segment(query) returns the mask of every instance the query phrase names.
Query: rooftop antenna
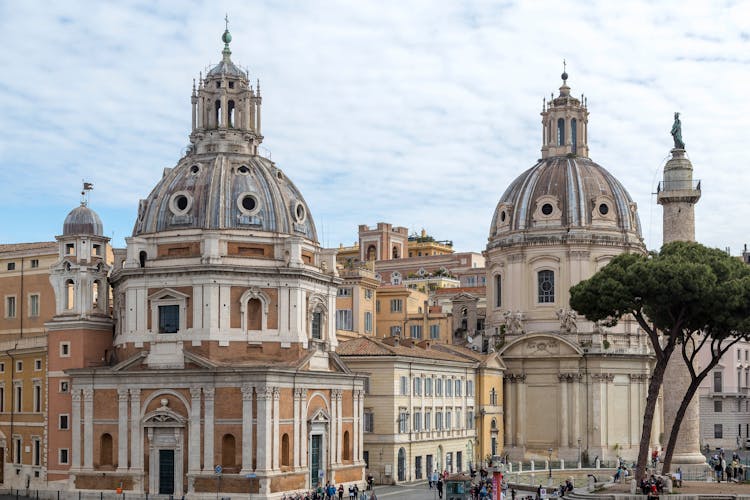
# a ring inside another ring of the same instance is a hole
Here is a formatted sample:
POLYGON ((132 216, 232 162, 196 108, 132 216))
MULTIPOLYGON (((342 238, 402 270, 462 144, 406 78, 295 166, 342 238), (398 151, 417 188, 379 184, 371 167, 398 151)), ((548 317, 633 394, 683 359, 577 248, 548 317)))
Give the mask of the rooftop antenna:
POLYGON ((88 192, 94 189, 93 183, 86 182, 85 180, 82 180, 83 188, 82 186, 81 197, 81 204, 82 206, 86 206, 88 202, 88 192))

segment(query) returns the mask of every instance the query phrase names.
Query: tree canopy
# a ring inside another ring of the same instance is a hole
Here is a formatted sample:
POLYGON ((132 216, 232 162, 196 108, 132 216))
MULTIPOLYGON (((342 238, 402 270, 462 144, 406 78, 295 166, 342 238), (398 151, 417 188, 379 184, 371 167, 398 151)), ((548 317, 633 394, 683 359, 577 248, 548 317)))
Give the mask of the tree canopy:
POLYGON ((718 338, 737 337, 748 331, 750 312, 750 267, 722 251, 691 242, 672 242, 663 246, 660 252, 645 254, 621 254, 588 280, 583 281, 571 288, 571 307, 592 321, 600 322, 606 326, 614 326, 624 315, 631 314, 650 338, 656 359, 649 388, 638 459, 638 477, 644 474, 654 409, 666 366, 676 345, 692 342, 696 335, 718 338))

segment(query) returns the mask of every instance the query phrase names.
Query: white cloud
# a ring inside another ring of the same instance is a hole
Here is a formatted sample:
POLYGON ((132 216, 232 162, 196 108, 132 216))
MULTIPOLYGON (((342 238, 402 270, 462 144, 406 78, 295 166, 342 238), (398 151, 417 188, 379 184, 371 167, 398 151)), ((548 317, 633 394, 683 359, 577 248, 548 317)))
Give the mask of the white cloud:
POLYGON ((669 134, 673 111, 682 111, 684 136, 704 193, 696 211, 698 239, 706 243, 738 252, 748 233, 750 210, 744 201, 750 175, 743 159, 748 104, 744 91, 750 76, 749 4, 684 3, 596 2, 582 5, 553 2, 330 2, 145 2, 38 4, 13 3, 0 5, 0 96, 1 100, 0 181, 4 203, 12 217, 0 230, 0 242, 48 240, 59 230, 66 212, 77 204, 80 179, 90 179, 97 185, 91 201, 118 245, 130 233, 138 199, 146 196, 166 168, 179 159, 189 132, 189 96, 193 77, 220 56, 224 12, 230 12, 233 59, 262 80, 265 146, 302 191, 312 209, 323 245, 352 244, 358 224, 386 221, 415 230, 425 227, 438 239, 452 239, 460 250, 482 251, 495 204, 509 183, 539 158, 541 99, 558 90, 562 59, 567 58, 572 90, 589 98, 591 156, 620 179, 638 204, 647 244, 652 248, 661 244, 661 211, 652 195, 671 142, 669 134), (46 214, 30 225, 29 214, 46 214))

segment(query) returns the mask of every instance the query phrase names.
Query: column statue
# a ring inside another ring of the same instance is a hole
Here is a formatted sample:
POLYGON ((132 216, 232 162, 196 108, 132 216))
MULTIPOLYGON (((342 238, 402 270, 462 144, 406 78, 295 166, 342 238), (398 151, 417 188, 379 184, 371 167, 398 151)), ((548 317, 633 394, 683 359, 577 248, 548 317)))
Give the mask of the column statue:
POLYGON ((674 116, 674 122, 671 131, 671 135, 673 136, 674 144, 674 149, 685 149, 685 144, 682 139, 681 130, 681 122, 679 118, 680 113, 675 111, 674 116))

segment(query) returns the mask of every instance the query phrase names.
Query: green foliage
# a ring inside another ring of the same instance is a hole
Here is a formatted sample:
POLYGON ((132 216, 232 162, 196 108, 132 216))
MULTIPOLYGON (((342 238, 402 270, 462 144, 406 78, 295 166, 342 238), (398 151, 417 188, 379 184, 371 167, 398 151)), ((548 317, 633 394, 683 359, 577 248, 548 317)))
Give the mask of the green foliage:
POLYGON ((614 326, 623 315, 630 313, 648 318, 648 322, 663 333, 693 332, 701 330, 711 335, 729 335, 731 331, 746 330, 750 313, 750 268, 722 251, 691 242, 673 242, 663 246, 660 252, 647 255, 633 254, 620 254, 590 279, 583 281, 571 288, 571 307, 592 321, 601 321, 608 326, 614 326))

